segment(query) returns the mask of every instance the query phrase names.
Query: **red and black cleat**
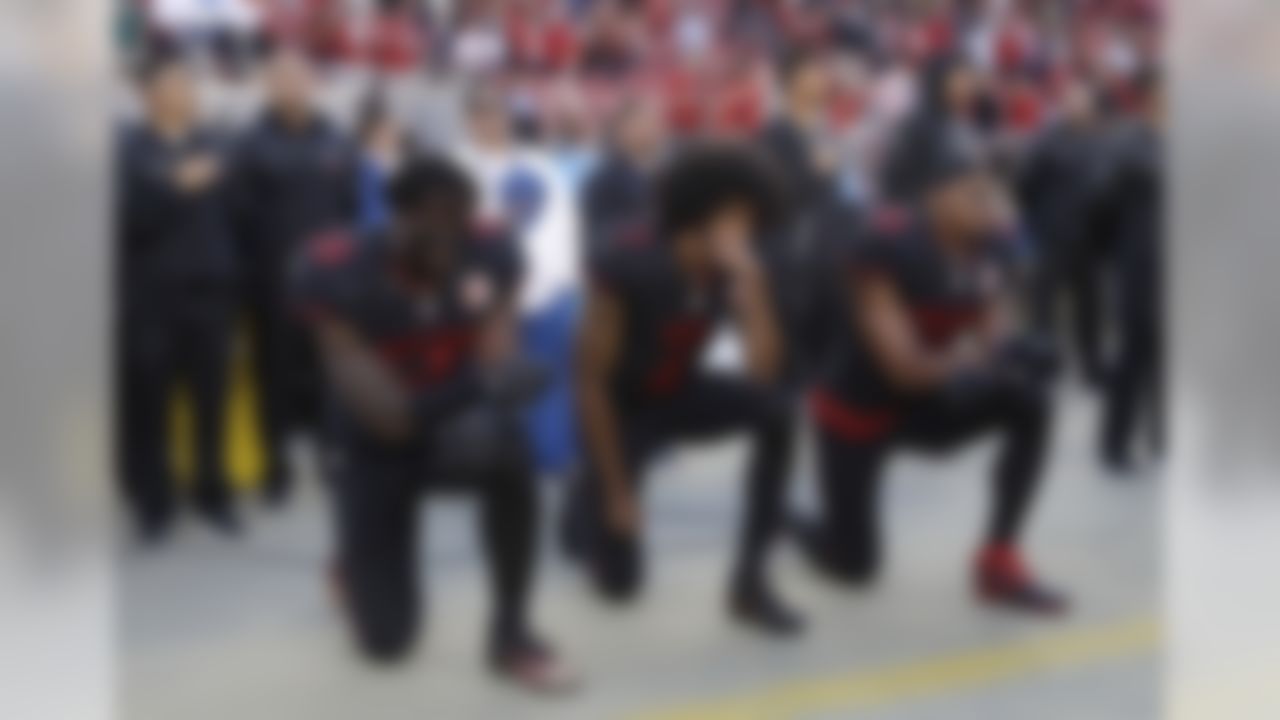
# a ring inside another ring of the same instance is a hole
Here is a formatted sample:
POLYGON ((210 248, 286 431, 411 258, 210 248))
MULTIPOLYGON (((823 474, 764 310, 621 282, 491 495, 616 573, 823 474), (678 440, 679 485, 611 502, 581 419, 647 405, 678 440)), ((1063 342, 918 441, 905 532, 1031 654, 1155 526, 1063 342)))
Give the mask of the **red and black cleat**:
POLYGON ((975 589, 980 600, 992 606, 1042 616, 1058 616, 1067 612, 1069 603, 1062 594, 1037 582, 1029 571, 1021 555, 1015 547, 1003 545, 992 545, 983 550, 978 557, 975 570, 975 589))
POLYGON ((543 643, 526 635, 522 635, 501 644, 491 655, 492 668, 498 676, 534 694, 547 695, 563 695, 573 693, 580 685, 580 677, 568 667, 554 651, 543 643))

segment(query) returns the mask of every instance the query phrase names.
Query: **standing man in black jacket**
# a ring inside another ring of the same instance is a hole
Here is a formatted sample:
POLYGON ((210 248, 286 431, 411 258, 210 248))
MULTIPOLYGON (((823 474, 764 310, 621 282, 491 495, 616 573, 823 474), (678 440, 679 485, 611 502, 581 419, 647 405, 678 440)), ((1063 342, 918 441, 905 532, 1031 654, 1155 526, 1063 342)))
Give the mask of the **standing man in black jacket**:
POLYGON ((1092 91, 1084 82, 1076 82, 1065 92, 1062 117, 1037 138, 1018 176, 1020 203, 1037 248, 1037 270, 1031 300, 1035 323, 1042 332, 1054 333, 1063 299, 1069 304, 1073 345, 1084 375, 1091 385, 1101 385, 1103 374, 1100 313, 1103 248, 1098 234, 1091 231, 1086 219, 1090 202, 1099 188, 1102 160, 1101 125, 1092 91))
POLYGON ((787 378, 795 381, 816 358, 828 326, 818 317, 824 310, 825 269, 829 267, 823 239, 829 235, 828 228, 840 218, 848 220, 850 211, 839 204, 836 159, 826 115, 833 87, 830 53, 819 49, 802 47, 785 54, 778 71, 784 103, 779 114, 764 130, 760 139, 783 183, 791 216, 779 236, 763 246, 772 279, 775 297, 787 334, 787 378))
POLYGON ((1138 430, 1147 431, 1155 453, 1162 451, 1164 415, 1163 371, 1164 364, 1163 197, 1163 102, 1158 77, 1149 71, 1135 84, 1140 105, 1138 121, 1118 129, 1112 166, 1099 193, 1096 225, 1114 244, 1118 342, 1117 353, 1107 381, 1107 397, 1102 425, 1101 452, 1103 463, 1113 471, 1124 472, 1133 464, 1138 430))
POLYGON ((281 49, 271 58, 267 70, 268 108, 243 139, 238 158, 239 229, 247 263, 247 296, 252 318, 253 345, 267 465, 264 493, 269 502, 280 503, 286 499, 292 483, 284 445, 290 432, 301 426, 314 425, 319 413, 318 370, 313 350, 301 324, 289 314, 284 277, 296 249, 320 232, 353 223, 357 209, 356 154, 355 145, 316 108, 311 69, 305 57, 293 50, 281 49))
POLYGON ((195 419, 195 501, 199 512, 219 530, 232 533, 238 528, 222 463, 225 396, 230 322, 233 311, 236 265, 227 191, 225 146, 216 135, 200 126, 192 76, 178 60, 169 57, 152 60, 141 74, 146 110, 144 121, 125 131, 119 147, 118 268, 118 309, 121 321, 123 472, 126 492, 143 539, 152 543, 164 538, 172 524, 174 479, 168 462, 170 401, 176 380, 188 382, 195 419))
POLYGON ((593 172, 583 191, 582 204, 585 248, 590 254, 601 250, 619 226, 635 221, 650 209, 654 176, 663 154, 665 136, 664 119, 653 103, 638 98, 624 101, 611 117, 607 152, 599 167, 593 172))

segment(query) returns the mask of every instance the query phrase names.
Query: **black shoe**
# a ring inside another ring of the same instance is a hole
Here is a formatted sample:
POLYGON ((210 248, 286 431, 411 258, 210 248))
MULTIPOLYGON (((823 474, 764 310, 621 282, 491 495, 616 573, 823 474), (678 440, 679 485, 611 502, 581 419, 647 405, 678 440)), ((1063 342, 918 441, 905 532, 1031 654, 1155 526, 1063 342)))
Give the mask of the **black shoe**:
POLYGON ((243 527, 238 515, 229 501, 203 501, 197 502, 196 509, 198 514, 208 525, 221 534, 230 537, 236 537, 242 534, 243 527))
POLYGON ((136 522, 136 531, 139 542, 145 547, 157 547, 166 543, 173 534, 174 516, 172 511, 139 512, 136 522))
POLYGON ((736 620, 751 628, 776 638, 788 638, 798 636, 804 631, 805 626, 804 617, 788 606, 771 590, 765 584, 753 583, 736 587, 730 595, 729 608, 731 616, 736 620))
POLYGON ((270 509, 281 509, 288 505, 292 495, 292 481, 286 474, 275 474, 267 479, 262 490, 262 502, 270 509))

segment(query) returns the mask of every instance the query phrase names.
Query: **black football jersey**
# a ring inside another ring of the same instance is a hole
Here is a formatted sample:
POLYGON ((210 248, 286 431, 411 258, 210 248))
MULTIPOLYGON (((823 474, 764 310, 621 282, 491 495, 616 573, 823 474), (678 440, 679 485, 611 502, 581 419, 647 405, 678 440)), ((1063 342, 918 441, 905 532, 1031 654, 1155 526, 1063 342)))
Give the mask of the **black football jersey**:
POLYGON ((473 371, 479 333, 486 319, 514 294, 521 272, 521 263, 512 243, 501 233, 477 232, 462 245, 453 271, 434 288, 413 283, 400 268, 389 238, 382 235, 358 236, 336 231, 311 241, 296 262, 293 279, 296 304, 302 314, 313 321, 324 318, 340 319, 360 335, 409 391, 424 391, 462 378, 473 371))
MULTIPOLYGON (((947 256, 916 214, 908 210, 889 208, 874 213, 865 232, 842 249, 845 282, 852 284, 872 275, 886 276, 899 292, 920 341, 927 347, 942 349, 978 328, 995 297, 1010 283, 1012 247, 1005 238, 993 238, 986 250, 964 261, 947 256)), ((894 385, 846 310, 834 329, 833 348, 822 368, 820 387, 847 406, 872 411, 892 409, 912 398, 894 385)))
POLYGON ((614 296, 621 307, 623 330, 620 363, 611 382, 611 389, 617 402, 630 407, 660 402, 677 394, 683 387, 700 362, 713 331, 727 312, 723 281, 712 276, 701 282, 693 282, 678 270, 669 249, 646 228, 628 228, 612 243, 593 258, 590 276, 595 286, 614 296))

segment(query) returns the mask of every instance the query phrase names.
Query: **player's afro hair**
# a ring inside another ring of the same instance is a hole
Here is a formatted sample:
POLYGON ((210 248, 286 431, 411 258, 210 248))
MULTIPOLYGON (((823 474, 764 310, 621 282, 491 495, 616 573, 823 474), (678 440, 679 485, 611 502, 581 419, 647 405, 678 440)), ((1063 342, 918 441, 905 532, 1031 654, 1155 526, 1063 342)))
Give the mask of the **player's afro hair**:
POLYGON ((768 159, 751 148, 742 144, 722 142, 704 142, 687 146, 678 151, 659 176, 656 189, 657 219, 660 230, 667 235, 700 226, 730 204, 744 203, 753 209, 758 230, 764 230, 784 220, 785 210, 782 191, 777 174, 768 159))
POLYGON ((388 190, 391 205, 398 212, 408 212, 418 207, 429 198, 440 197, 457 204, 469 211, 474 205, 476 193, 474 185, 466 172, 450 160, 435 154, 426 154, 413 157, 396 173, 389 183, 388 190))

